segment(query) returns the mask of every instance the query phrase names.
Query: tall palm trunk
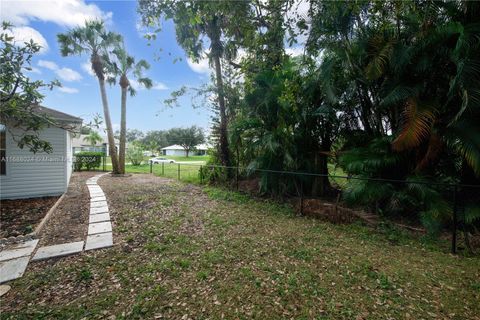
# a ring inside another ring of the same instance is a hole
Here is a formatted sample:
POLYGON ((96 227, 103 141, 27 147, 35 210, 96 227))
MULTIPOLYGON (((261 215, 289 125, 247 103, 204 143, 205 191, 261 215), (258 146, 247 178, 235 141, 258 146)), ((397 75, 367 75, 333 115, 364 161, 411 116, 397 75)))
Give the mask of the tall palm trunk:
POLYGON ((121 112, 120 135, 119 158, 119 169, 120 173, 125 174, 125 164, 126 142, 126 112, 127 90, 129 85, 129 81, 125 75, 122 75, 120 80, 121 92, 121 112))
POLYGON ((115 145, 112 125, 109 110, 106 91, 105 86, 105 81, 98 77, 100 89, 103 107, 106 126, 107 134, 109 149, 109 154, 111 158, 112 165, 112 169, 113 173, 118 174, 119 172, 118 160, 115 145))
POLYGON ((113 173, 118 174, 119 172, 119 167, 117 153, 116 151, 112 125, 110 115, 107 96, 105 86, 105 80, 103 68, 103 62, 101 57, 97 52, 93 52, 91 58, 92 67, 98 79, 99 83, 102 102, 107 133, 107 136, 109 148, 109 154, 111 158, 112 165, 112 169, 113 173))

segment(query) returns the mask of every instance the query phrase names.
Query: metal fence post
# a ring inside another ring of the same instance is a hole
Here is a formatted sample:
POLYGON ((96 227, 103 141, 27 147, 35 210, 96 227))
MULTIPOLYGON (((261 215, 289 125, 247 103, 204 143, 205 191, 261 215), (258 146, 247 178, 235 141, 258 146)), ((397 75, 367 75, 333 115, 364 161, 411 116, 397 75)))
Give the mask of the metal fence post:
POLYGON ((152 174, 153 170, 153 161, 150 161, 150 174, 152 174))
POLYGON ((162 162, 162 176, 164 176, 164 162, 162 162))
POLYGON ((451 249, 453 254, 456 254, 457 250, 457 229, 458 219, 457 215, 458 207, 457 201, 458 203, 457 194, 457 185, 455 185, 454 188, 454 203, 453 212, 452 241, 452 247, 451 249))
POLYGON ((199 171, 200 177, 200 184, 203 184, 203 167, 204 166, 200 165, 200 173, 199 171))
POLYGON ((104 154, 103 159, 103 172, 107 171, 106 170, 106 157, 104 154))
POLYGON ((180 163, 178 163, 178 179, 180 182, 180 163))

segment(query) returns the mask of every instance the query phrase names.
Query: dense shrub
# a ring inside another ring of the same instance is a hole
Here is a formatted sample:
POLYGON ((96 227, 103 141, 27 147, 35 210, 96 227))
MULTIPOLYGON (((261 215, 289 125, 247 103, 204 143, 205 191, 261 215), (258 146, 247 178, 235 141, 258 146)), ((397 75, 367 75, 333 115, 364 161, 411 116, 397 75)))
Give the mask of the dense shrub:
POLYGON ((143 160, 143 150, 137 146, 132 146, 130 147, 129 147, 126 153, 127 160, 133 164, 131 165, 137 166, 141 165, 143 160))
POLYGON ((83 152, 80 152, 74 155, 74 170, 76 171, 87 170, 87 171, 98 168, 101 166, 102 162, 102 158, 104 157, 104 153, 102 152, 96 152, 87 151, 83 152))

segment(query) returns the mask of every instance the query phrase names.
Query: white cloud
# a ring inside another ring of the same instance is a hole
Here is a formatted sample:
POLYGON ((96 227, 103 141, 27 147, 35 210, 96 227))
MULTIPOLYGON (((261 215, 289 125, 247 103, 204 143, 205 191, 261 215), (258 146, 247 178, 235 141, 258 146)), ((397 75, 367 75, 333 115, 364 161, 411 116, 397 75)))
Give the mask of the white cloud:
POLYGON ((72 27, 84 24, 85 20, 101 19, 109 23, 112 18, 112 12, 103 12, 96 4, 87 4, 82 0, 46 0, 16 1, 2 0, 2 10, 1 19, 8 21, 16 25, 25 25, 34 20, 53 22, 63 26, 72 27))
MULTIPOLYGON (((37 44, 41 46, 39 53, 44 53, 49 50, 48 44, 46 40, 41 33, 34 29, 33 28, 24 26, 25 27, 15 27, 10 31, 9 29, 6 33, 9 35, 14 37, 16 43, 22 44, 24 42, 30 42, 31 39, 37 44)), ((2 19, 3 21, 3 14, 2 19)))
POLYGON ((34 67, 30 67, 30 70, 27 70, 25 69, 26 72, 40 74, 42 73, 40 69, 34 67))
POLYGON ((211 67, 210 69, 208 58, 203 58, 201 59, 197 62, 195 62, 189 58, 187 60, 188 65, 194 72, 208 75, 212 72, 211 67))
POLYGON ((38 63, 39 66, 42 67, 49 69, 54 71, 58 69, 58 66, 55 62, 46 60, 39 60, 38 63))
POLYGON ((82 79, 82 76, 76 71, 69 68, 62 68, 57 70, 56 69, 56 73, 60 78, 61 79, 65 81, 77 81, 82 79))
POLYGON ((88 60, 87 62, 85 62, 81 64, 81 68, 88 74, 91 76, 95 76, 95 74, 93 70, 92 69, 91 64, 88 60))
POLYGON ((59 87, 58 90, 64 93, 72 94, 80 92, 79 91, 79 90, 75 88, 68 87, 62 86, 63 87, 59 87))
MULTIPOLYGON (((144 90, 146 89, 141 83, 134 79, 129 79, 130 84, 132 88, 138 91, 140 90, 144 90)), ((151 89, 156 90, 168 90, 168 88, 164 83, 153 81, 153 85, 151 89)))
POLYGON ((154 82, 152 88, 152 89, 157 90, 168 90, 168 88, 164 83, 160 82, 154 82))
POLYGON ((70 82, 73 81, 77 81, 82 79, 82 76, 76 71, 72 69, 64 67, 60 68, 55 62, 46 60, 39 60, 38 62, 38 66, 46 68, 55 72, 56 75, 62 80, 70 82))
POLYGON ((140 83, 136 80, 134 79, 130 79, 129 82, 130 82, 130 86, 134 89, 138 91, 138 90, 142 90, 146 88, 140 83))
POLYGON ((302 47, 296 46, 298 47, 294 47, 286 48, 285 50, 286 54, 291 56, 294 57, 298 56, 303 55, 304 51, 304 48, 302 47))

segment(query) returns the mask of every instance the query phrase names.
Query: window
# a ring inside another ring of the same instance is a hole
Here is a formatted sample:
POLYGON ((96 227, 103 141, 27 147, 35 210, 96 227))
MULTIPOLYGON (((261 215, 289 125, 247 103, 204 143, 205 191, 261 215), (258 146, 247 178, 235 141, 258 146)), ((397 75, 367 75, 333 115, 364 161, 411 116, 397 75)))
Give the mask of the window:
POLYGON ((0 175, 5 175, 6 173, 6 129, 5 125, 1 124, 0 125, 0 175))

